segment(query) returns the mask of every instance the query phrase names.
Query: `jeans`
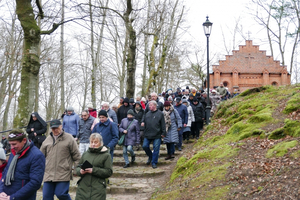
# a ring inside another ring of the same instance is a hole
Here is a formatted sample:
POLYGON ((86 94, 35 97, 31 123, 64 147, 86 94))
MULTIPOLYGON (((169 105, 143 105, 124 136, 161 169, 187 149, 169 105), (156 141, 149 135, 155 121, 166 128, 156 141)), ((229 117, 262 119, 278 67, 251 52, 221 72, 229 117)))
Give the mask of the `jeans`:
POLYGON ((71 200, 71 198, 69 194, 68 195, 70 182, 68 181, 64 181, 62 182, 44 182, 43 189, 43 200, 53 200, 54 198, 54 194, 60 200, 71 200))
POLYGON ((113 148, 111 149, 110 150, 111 160, 113 164, 113 160, 114 148, 113 148))
POLYGON ((160 137, 159 139, 150 139, 144 138, 143 147, 143 148, 145 152, 149 158, 149 160, 152 160, 152 164, 157 164, 158 162, 159 151, 160 149, 161 141, 160 137), (153 154, 152 151, 150 149, 150 143, 153 142, 153 154))
POLYGON ((129 164, 128 156, 127 152, 129 152, 132 158, 134 155, 135 155, 133 149, 134 148, 130 145, 126 146, 124 144, 123 149, 123 157, 125 161, 125 164, 129 164))
POLYGON ((79 143, 79 150, 81 154, 81 155, 88 150, 90 145, 88 144, 90 143, 79 143))
POLYGON ((166 143, 167 149, 167 154, 169 155, 173 155, 175 152, 175 144, 173 143, 166 143))
POLYGON ((179 142, 176 146, 179 148, 183 147, 182 146, 183 136, 183 127, 184 129, 183 125, 180 131, 178 131, 179 142))

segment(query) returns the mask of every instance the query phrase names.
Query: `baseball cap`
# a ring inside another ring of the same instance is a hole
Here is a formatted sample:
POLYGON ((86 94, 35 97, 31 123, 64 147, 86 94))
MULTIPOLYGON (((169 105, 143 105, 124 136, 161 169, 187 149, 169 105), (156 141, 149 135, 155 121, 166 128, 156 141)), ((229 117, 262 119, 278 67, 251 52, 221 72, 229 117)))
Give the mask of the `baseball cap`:
POLYGON ((60 126, 61 125, 62 125, 60 121, 61 120, 55 119, 51 121, 50 124, 50 128, 56 128, 60 126))

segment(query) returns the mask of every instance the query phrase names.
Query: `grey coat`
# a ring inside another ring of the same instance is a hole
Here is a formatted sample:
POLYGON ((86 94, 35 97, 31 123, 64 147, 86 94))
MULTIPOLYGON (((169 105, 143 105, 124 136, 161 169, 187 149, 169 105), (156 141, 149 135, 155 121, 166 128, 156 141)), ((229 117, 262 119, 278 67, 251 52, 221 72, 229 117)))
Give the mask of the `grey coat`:
POLYGON ((182 121, 180 116, 176 109, 174 109, 170 116, 171 118, 171 126, 169 128, 165 138, 163 139, 164 143, 177 143, 179 142, 178 133, 177 129, 182 127, 182 121), (176 122, 177 120, 177 124, 176 122))
POLYGON ((120 124, 119 126, 119 130, 123 136, 124 129, 125 130, 127 130, 127 134, 125 134, 125 138, 124 145, 127 146, 129 145, 134 146, 140 143, 140 128, 139 123, 137 120, 133 119, 131 126, 130 124, 132 122, 127 119, 129 118, 126 118, 122 119, 120 124), (130 125, 129 129, 128 127, 129 125, 130 125), (128 128, 128 130, 126 129, 128 128))
POLYGON ((76 138, 80 139, 80 143, 89 143, 89 139, 92 132, 91 127, 95 119, 95 118, 90 115, 88 119, 85 121, 81 118, 79 122, 79 130, 76 136, 76 138))
POLYGON ((108 115, 113 121, 114 122, 118 124, 118 122, 117 115, 115 111, 111 109, 108 109, 107 113, 108 115))

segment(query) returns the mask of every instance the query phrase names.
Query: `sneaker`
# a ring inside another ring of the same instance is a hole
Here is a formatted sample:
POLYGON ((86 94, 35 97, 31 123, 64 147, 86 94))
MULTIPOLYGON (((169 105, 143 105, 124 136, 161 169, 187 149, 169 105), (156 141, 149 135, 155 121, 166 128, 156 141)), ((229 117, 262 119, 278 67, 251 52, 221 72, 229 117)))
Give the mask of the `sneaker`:
POLYGON ((152 164, 152 168, 154 169, 158 167, 157 166, 156 164, 152 164))
POLYGON ((131 157, 131 163, 134 163, 135 159, 135 155, 131 157))
POLYGON ((181 147, 178 147, 178 151, 182 151, 181 147))
POLYGON ((196 137, 196 140, 200 139, 198 138, 200 137, 196 137))
POLYGON ((130 164, 126 164, 122 167, 125 168, 131 167, 130 166, 130 164))

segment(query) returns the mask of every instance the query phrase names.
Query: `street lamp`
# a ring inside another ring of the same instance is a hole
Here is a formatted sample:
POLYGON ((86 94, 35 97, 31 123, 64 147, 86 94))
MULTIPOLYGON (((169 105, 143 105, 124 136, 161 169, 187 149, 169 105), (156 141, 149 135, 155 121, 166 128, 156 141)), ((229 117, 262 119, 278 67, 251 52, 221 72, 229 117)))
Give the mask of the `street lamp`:
POLYGON ((211 108, 209 96, 209 37, 211 33, 212 25, 212 23, 207 19, 209 18, 207 15, 206 20, 203 24, 204 32, 207 38, 207 81, 206 79, 207 87, 207 98, 206 115, 206 123, 209 124, 210 122, 209 120, 210 116, 210 112, 211 108))

